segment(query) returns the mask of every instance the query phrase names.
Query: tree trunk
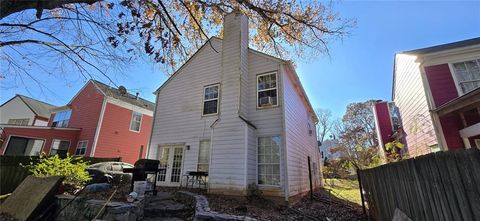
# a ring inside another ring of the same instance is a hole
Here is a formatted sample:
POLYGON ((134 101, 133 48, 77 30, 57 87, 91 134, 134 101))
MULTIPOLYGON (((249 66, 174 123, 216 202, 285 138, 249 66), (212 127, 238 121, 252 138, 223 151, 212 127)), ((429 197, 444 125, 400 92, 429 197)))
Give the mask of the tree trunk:
POLYGON ((102 1, 104 0, 0 0, 0 20, 12 14, 30 9, 37 9, 36 17, 40 19, 43 9, 51 9, 60 8, 62 5, 69 4, 81 3, 92 4, 96 2, 102 1))

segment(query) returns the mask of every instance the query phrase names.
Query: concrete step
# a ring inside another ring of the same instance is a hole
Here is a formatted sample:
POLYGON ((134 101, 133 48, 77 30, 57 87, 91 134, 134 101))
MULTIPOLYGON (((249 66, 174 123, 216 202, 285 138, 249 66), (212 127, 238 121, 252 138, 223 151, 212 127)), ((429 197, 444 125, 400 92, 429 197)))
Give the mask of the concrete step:
POLYGON ((145 221, 185 221, 185 220, 180 218, 174 217, 149 217, 142 220, 145 221))
POLYGON ((170 199, 166 199, 168 200, 155 201, 151 201, 147 204, 145 205, 144 212, 144 216, 147 217, 174 217, 177 215, 183 215, 194 210, 182 204, 170 199))

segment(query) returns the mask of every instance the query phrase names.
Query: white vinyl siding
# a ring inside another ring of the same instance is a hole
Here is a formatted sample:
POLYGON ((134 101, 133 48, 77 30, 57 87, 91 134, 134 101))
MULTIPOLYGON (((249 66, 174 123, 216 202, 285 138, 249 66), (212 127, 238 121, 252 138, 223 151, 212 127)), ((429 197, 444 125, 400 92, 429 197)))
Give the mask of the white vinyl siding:
POLYGON ((202 140, 201 142, 200 140, 199 150, 197 167, 197 171, 199 171, 208 172, 209 168, 210 154, 210 147, 211 143, 210 140, 202 140))
POLYGON ((403 128, 406 134, 406 140, 408 147, 408 152, 411 157, 427 154, 431 152, 430 146, 437 144, 437 140, 429 110, 425 89, 423 82, 419 64, 416 61, 416 56, 397 54, 395 60, 395 76, 394 83, 393 100, 398 109, 402 120, 403 128))
POLYGON ((454 72, 454 76, 461 91, 464 94, 477 88, 480 87, 480 60, 472 60, 468 61, 455 63, 453 65, 454 72))
POLYGON ((132 114, 130 127, 130 131, 139 132, 140 130, 142 118, 142 113, 136 112, 134 111, 132 114))
POLYGON ((272 73, 262 74, 257 76, 257 107, 261 108, 262 107, 277 106, 278 102, 278 86, 277 88, 278 82, 277 73, 275 72, 276 73, 272 73))
POLYGON ((75 155, 83 155, 85 154, 88 142, 88 140, 81 140, 83 141, 79 141, 77 147, 75 151, 75 155))
POLYGON ((204 87, 203 105, 203 109, 202 113, 204 116, 207 115, 213 115, 218 113, 219 101, 219 93, 220 93, 219 89, 219 85, 217 84, 218 85, 213 85, 204 87))
POLYGON ((280 186, 280 150, 281 140, 279 136, 274 136, 270 137, 259 137, 258 140, 258 185, 269 185, 280 186))
POLYGON ((309 172, 308 157, 311 157, 312 179, 312 183, 315 188, 320 186, 321 173, 318 167, 316 171, 314 170, 315 164, 320 166, 320 154, 315 134, 310 135, 308 124, 313 125, 312 114, 308 112, 305 101, 301 96, 299 91, 295 88, 294 81, 286 73, 283 78, 283 86, 285 99, 283 105, 285 110, 286 149, 285 147, 286 152, 289 196, 293 196, 305 192, 309 190, 309 172))

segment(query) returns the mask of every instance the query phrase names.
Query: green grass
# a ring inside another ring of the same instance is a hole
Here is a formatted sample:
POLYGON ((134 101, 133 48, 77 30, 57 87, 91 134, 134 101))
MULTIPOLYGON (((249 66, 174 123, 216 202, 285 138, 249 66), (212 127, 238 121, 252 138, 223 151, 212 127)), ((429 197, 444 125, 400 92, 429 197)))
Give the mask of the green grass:
POLYGON ((359 190, 358 181, 357 180, 337 179, 326 179, 326 182, 324 188, 329 192, 335 196, 341 199, 347 200, 354 203, 361 205, 361 199, 359 190))

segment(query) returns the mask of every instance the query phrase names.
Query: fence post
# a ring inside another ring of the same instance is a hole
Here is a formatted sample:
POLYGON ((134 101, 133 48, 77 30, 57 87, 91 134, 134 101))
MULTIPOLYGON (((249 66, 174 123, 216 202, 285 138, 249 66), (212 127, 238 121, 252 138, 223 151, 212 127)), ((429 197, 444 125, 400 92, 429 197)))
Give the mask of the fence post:
POLYGON ((361 199, 363 214, 366 215, 366 210, 364 200, 363 190, 362 185, 360 173, 361 170, 357 169, 357 177, 359 185, 360 195, 361 195, 361 199))

